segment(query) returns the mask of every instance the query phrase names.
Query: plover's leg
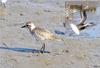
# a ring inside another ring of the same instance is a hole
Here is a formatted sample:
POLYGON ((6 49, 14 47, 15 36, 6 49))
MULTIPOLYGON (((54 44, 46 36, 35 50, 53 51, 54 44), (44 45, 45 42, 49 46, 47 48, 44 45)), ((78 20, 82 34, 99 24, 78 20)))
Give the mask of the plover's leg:
POLYGON ((45 48, 45 44, 44 42, 40 50, 41 53, 44 53, 45 48))

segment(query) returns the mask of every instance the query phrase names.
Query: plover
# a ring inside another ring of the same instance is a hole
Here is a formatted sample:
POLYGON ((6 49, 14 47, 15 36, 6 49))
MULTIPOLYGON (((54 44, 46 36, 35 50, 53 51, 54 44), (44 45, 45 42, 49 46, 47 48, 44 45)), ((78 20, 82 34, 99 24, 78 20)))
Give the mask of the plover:
POLYGON ((32 35, 34 35, 34 36, 37 41, 41 41, 42 45, 41 49, 40 50, 41 53, 44 53, 45 47, 45 42, 42 42, 46 40, 51 40, 62 41, 64 39, 60 38, 59 38, 52 33, 46 29, 38 27, 36 27, 30 20, 29 22, 25 22, 27 23, 23 26, 21 28, 27 27, 32 35))
POLYGON ((8 0, 1 0, 2 5, 5 7, 7 6, 5 5, 7 1, 8 0))
MULTIPOLYGON (((63 26, 66 27, 67 22, 74 20, 73 19, 73 14, 77 12, 78 10, 81 11, 82 9, 81 8, 83 8, 83 6, 81 7, 81 5, 74 5, 68 4, 66 1, 65 4, 65 23, 64 21, 63 26)), ((84 11, 86 8, 87 10, 87 6, 84 6, 84 11)), ((82 17, 82 14, 79 15, 82 17)))
MULTIPOLYGON (((88 27, 94 26, 95 24, 91 22, 91 23, 85 23, 86 19, 87 19, 87 14, 86 14, 86 10, 83 9, 83 7, 81 7, 82 8, 82 10, 80 10, 80 13, 82 17, 80 21, 80 24, 75 25, 75 24, 71 23, 70 25, 72 29, 76 34, 79 35, 81 30, 83 30, 86 29, 88 27)), ((82 6, 82 5, 81 5, 82 6)))

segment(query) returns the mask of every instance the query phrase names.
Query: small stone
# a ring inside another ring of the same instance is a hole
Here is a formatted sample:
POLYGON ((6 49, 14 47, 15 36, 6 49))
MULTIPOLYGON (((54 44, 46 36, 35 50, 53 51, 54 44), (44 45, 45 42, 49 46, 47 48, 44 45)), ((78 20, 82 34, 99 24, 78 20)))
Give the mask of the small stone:
POLYGON ((21 16, 23 16, 22 12, 20 15, 21 16))
POLYGON ((70 52, 68 51, 70 50, 65 50, 66 53, 70 52))
POLYGON ((68 53, 69 53, 69 50, 63 50, 63 52, 68 53))

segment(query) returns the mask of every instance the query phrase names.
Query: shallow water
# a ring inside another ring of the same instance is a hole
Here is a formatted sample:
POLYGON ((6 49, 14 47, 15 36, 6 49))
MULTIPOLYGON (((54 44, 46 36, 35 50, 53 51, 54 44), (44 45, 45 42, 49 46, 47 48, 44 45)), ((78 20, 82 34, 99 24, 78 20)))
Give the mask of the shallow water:
POLYGON ((83 33, 84 35, 82 36, 87 37, 100 37, 100 22, 99 24, 100 20, 100 12, 99 14, 100 10, 100 7, 96 7, 96 11, 94 13, 90 12, 87 13, 88 19, 87 17, 86 23, 92 22, 96 24, 95 26, 91 27, 88 28, 82 31, 81 32, 80 37, 83 33))
MULTIPOLYGON (((100 20, 100 7, 99 3, 95 2, 97 1, 93 2, 89 1, 91 2, 88 2, 88 5, 91 6, 95 6, 96 7, 96 11, 94 12, 87 12, 87 20, 84 22, 87 23, 94 22, 92 23, 97 24, 95 26, 91 27, 88 28, 82 31, 81 31, 79 36, 75 35, 72 36, 79 37, 89 37, 96 38, 100 37, 100 22, 99 24, 100 20)), ((76 13, 74 13, 74 17, 75 17, 74 21, 72 23, 78 24, 80 20, 80 13, 78 12, 76 13)), ((82 3, 78 1, 80 3, 77 3, 77 1, 71 2, 73 1, 69 1, 69 3, 73 4, 77 4, 75 5, 80 4, 82 3)), ((71 32, 70 31, 66 29, 67 33, 67 34, 71 32)), ((85 2, 85 4, 86 4, 86 3, 85 2)), ((67 20, 67 22, 68 22, 68 21, 67 20)))
MULTIPOLYGON (((100 22, 99 24, 100 20, 100 7, 99 2, 95 1, 94 2, 90 1, 89 0, 88 5, 93 6, 95 6, 96 7, 96 11, 94 12, 87 12, 87 19, 85 23, 87 23, 92 22, 96 24, 96 26, 90 27, 89 28, 82 31, 81 31, 79 36, 77 37, 91 37, 96 38, 100 37, 100 22)), ((80 13, 79 12, 74 15, 76 20, 79 20, 77 21, 78 23, 80 19, 79 16, 80 13), (75 17, 75 15, 76 15, 76 16, 75 17)), ((80 3, 77 3, 77 1, 71 2, 70 0, 69 3, 77 4, 81 4, 79 0, 78 2, 80 3)), ((85 4, 86 4, 86 3, 85 2, 85 4)), ((74 23, 74 22, 73 21, 73 23, 74 23)), ((75 23, 76 23, 76 22, 75 21, 75 23)))

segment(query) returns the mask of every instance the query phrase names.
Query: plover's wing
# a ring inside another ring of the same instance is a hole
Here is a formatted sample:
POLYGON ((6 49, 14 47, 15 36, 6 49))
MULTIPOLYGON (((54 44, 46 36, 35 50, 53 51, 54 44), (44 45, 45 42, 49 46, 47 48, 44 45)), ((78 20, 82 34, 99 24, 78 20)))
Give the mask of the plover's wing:
POLYGON ((43 40, 47 39, 48 40, 54 40, 59 41, 63 41, 63 39, 61 38, 59 38, 49 31, 45 29, 41 28, 36 28, 35 30, 35 34, 40 38, 43 40))
POLYGON ((76 25, 71 23, 70 25, 73 31, 78 35, 80 34, 80 32, 77 26, 76 25))
POLYGON ((36 28, 35 31, 35 35, 36 33, 37 37, 41 38, 42 40, 47 39, 49 39, 53 34, 49 31, 45 29, 41 28, 36 28))

